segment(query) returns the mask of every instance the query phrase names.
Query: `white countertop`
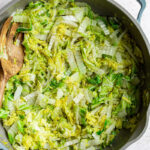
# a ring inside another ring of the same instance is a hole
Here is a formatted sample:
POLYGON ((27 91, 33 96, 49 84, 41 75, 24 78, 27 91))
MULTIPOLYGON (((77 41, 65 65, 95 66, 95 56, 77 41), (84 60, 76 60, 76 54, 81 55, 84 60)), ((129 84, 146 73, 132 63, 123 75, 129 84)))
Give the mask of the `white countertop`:
MULTIPOLYGON (((129 150, 150 150, 150 124, 149 122, 148 128, 144 135, 143 135, 141 139, 140 139, 135 143, 131 145, 131 146, 126 149, 129 150)), ((150 43, 150 0, 146 0, 147 4, 146 10, 145 10, 143 15, 142 18, 141 22, 141 26, 149 41, 150 43)), ((140 8, 140 6, 136 0, 114 0, 117 2, 125 8, 136 18, 139 10, 140 8)), ((0 8, 2 7, 11 0, 0 0, 0 8)))

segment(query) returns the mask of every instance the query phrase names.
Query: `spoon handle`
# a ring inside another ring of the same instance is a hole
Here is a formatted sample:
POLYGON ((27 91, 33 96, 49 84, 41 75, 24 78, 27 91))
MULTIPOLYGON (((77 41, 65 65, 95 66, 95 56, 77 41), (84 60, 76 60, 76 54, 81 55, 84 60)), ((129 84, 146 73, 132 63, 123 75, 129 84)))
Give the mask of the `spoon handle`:
POLYGON ((2 69, 0 69, 0 109, 2 105, 3 96, 5 88, 6 83, 5 80, 4 75, 2 69))

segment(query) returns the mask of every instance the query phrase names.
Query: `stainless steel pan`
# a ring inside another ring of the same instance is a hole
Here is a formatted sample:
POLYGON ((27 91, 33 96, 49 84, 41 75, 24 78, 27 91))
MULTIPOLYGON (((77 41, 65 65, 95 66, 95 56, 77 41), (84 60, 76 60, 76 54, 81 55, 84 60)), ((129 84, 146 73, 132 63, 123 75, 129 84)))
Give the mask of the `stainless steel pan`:
MULTIPOLYGON (((117 16, 119 20, 123 23, 125 27, 127 27, 131 35, 135 40, 138 45, 141 49, 143 53, 145 63, 144 66, 144 70, 146 75, 145 84, 145 88, 148 90, 150 87, 150 46, 138 22, 139 21, 140 22, 141 15, 145 7, 145 0, 138 0, 142 6, 140 12, 138 16, 138 21, 133 18, 128 12, 115 2, 112 0, 78 0, 86 2, 91 5, 91 6, 93 10, 101 15, 108 16, 117 16)), ((146 130, 147 126, 149 120, 148 120, 150 112, 149 100, 148 96, 148 92, 147 92, 142 100, 140 112, 140 119, 136 128, 134 132, 132 133, 131 133, 127 130, 122 130, 118 136, 117 136, 112 144, 112 146, 105 149, 119 150, 117 149, 119 149, 123 150, 136 141, 141 137, 146 130)), ((31 0, 14 0, 8 4, 3 8, 0 11, 0 25, 2 25, 5 19, 11 15, 18 8, 24 8, 31 0)), ((12 149, 7 139, 6 133, 5 132, 2 126, 0 124, 0 149, 12 149)))

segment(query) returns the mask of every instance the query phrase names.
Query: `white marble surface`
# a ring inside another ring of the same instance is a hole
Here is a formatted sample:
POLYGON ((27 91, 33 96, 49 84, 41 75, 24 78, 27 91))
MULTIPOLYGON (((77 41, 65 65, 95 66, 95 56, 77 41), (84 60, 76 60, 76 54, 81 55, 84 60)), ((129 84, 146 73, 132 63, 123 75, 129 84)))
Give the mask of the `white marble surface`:
MULTIPOLYGON (((140 139, 135 143, 128 147, 127 150, 150 150, 150 124, 149 122, 148 128, 142 138, 140 139)), ((147 4, 146 10, 145 10, 143 15, 142 18, 141 22, 141 26, 149 41, 150 43, 150 0, 146 0, 147 4)), ((136 0, 114 0, 117 2, 129 11, 133 16, 134 17, 136 18, 139 10, 140 9, 140 5, 138 4, 136 0)), ((13 0, 0 0, 0 8, 2 7, 9 2, 13 0)))

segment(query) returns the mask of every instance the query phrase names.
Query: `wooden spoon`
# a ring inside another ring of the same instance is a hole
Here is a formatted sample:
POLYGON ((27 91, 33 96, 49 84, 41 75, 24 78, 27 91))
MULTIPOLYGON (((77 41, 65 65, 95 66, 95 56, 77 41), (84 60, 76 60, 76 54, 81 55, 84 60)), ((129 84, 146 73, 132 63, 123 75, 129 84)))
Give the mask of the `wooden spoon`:
POLYGON ((23 38, 23 34, 21 33, 20 32, 16 38, 16 39, 18 42, 18 44, 14 44, 14 40, 17 28, 18 28, 18 24, 16 23, 12 23, 12 25, 11 25, 12 17, 11 17, 7 19, 2 28, 0 36, 0 53, 2 56, 1 58, 0 56, 0 61, 1 65, 0 70, 0 107, 2 106, 2 102, 5 86, 7 82, 10 78, 18 73, 21 69, 23 65, 24 55, 23 47, 21 44, 23 38), (9 27, 11 26, 11 28, 9 31, 9 27))

